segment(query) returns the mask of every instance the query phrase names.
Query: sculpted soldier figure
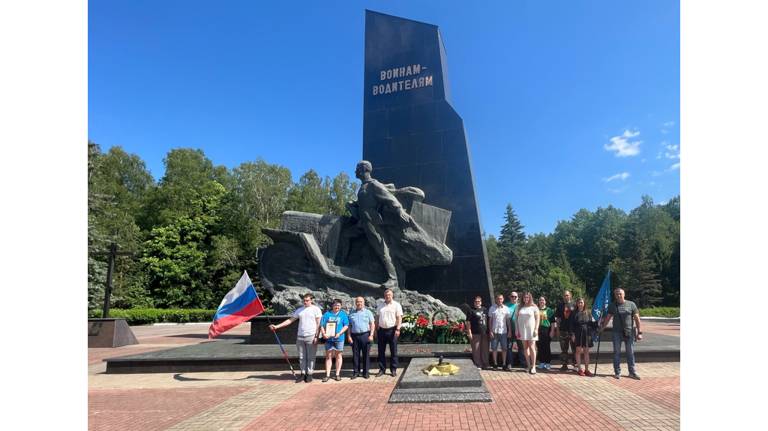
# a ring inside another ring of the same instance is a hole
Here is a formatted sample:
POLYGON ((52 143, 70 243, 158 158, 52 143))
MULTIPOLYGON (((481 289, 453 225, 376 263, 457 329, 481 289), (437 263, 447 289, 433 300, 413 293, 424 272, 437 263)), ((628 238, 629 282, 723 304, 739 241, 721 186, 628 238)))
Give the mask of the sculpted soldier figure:
MULTIPOLYGON (((372 177, 372 164, 366 160, 356 165, 355 175, 361 182, 356 201, 348 203, 349 216, 324 215, 292 211, 283 212, 280 228, 262 228, 263 232, 273 240, 273 244, 259 251, 261 283, 273 294, 272 302, 288 309, 293 305, 298 294, 309 289, 324 295, 332 291, 335 298, 340 294, 363 296, 365 300, 375 301, 382 289, 393 289, 410 303, 435 302, 432 298, 407 289, 407 273, 414 269, 451 263, 454 255, 445 242, 451 215, 449 211, 424 203, 425 195, 424 190, 411 186, 397 187, 393 184, 383 184, 372 177)), ((464 319, 460 309, 441 304, 439 310, 449 309, 454 316, 464 319)))
POLYGON ((397 273, 390 254, 390 247, 387 243, 387 234, 381 229, 391 218, 386 217, 386 213, 391 213, 395 215, 394 219, 404 228, 412 224, 412 219, 402 207, 400 203, 391 191, 378 181, 371 177, 372 167, 371 163, 367 161, 361 161, 356 165, 355 175, 362 183, 358 191, 357 202, 350 204, 350 210, 357 219, 357 225, 364 233, 370 245, 382 262, 388 278, 382 285, 383 288, 392 288, 398 286, 397 273))

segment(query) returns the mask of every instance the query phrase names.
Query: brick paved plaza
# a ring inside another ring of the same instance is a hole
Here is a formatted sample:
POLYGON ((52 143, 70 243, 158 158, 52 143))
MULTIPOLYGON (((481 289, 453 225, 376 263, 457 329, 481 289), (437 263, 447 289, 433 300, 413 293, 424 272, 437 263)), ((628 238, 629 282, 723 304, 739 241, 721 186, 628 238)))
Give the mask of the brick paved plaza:
MULTIPOLYGON (((511 372, 481 371, 493 399, 493 403, 441 404, 387 404, 388 397, 397 380, 391 377, 321 382, 318 378, 311 384, 295 384, 289 372, 235 372, 132 374, 104 374, 103 358, 198 343, 204 340, 197 335, 208 330, 204 325, 133 327, 141 344, 114 349, 89 349, 89 430, 297 430, 326 429, 409 430, 413 429, 442 430, 528 429, 532 430, 567 429, 591 430, 633 429, 664 430, 680 428, 680 382, 679 363, 640 363, 637 368, 643 380, 613 379, 611 365, 601 361, 596 378, 580 377, 572 372, 540 372, 533 376, 518 370, 511 372)), ((646 324, 643 331, 679 335, 677 324, 646 324)), ((249 328, 245 325, 233 331, 232 335, 246 335, 249 328)))

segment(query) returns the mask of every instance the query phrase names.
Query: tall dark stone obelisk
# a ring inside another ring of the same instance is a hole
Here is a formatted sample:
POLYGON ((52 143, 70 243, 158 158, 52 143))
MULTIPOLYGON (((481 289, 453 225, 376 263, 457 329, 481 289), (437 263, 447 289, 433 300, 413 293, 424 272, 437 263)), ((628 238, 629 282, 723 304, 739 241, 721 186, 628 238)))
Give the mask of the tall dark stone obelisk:
POLYGON ((462 119, 451 106, 448 88, 446 56, 439 30, 437 26, 366 10, 364 98, 363 157, 373 163, 373 177, 384 183, 394 183, 397 187, 414 186, 421 188, 426 194, 425 203, 452 211, 446 243, 453 252, 453 263, 448 266, 422 268, 407 272, 404 288, 433 295, 451 305, 470 304, 473 297, 480 294, 489 305, 492 289, 486 250, 481 234, 480 220, 468 147, 462 119))

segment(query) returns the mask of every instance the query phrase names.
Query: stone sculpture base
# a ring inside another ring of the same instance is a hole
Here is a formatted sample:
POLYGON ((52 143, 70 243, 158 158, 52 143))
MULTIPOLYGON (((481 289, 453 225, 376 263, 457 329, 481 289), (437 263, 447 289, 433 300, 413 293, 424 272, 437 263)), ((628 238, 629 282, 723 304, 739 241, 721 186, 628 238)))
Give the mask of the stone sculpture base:
POLYGON ((441 403, 464 402, 492 402, 492 397, 485 386, 479 371, 469 359, 452 358, 446 360, 460 368, 458 374, 446 376, 428 376, 423 371, 427 366, 438 361, 438 358, 412 358, 405 372, 390 396, 389 403, 441 403))
MULTIPOLYGON (((274 292, 270 304, 278 314, 289 314, 302 305, 302 295, 311 292, 315 298, 315 303, 322 308, 337 298, 341 300, 344 307, 350 306, 350 310, 354 308, 354 302, 355 294, 329 288, 321 290, 311 291, 304 287, 283 287, 283 289, 274 292)), ((465 314, 457 307, 449 306, 432 296, 408 290, 394 289, 394 300, 401 304, 406 314, 417 314, 421 313, 427 316, 431 316, 440 311, 444 312, 447 318, 456 321, 466 319, 465 314)), ((360 291, 359 295, 365 298, 366 307, 375 312, 377 301, 383 301, 383 289, 360 291)))

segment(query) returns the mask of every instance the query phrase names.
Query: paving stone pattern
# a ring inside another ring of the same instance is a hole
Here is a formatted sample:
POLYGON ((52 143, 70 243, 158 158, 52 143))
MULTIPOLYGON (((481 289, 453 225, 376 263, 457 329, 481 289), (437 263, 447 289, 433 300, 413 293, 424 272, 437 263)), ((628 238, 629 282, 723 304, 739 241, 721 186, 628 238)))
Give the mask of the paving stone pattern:
MULTIPOLYGON (((311 384, 295 383, 290 373, 285 371, 250 371, 193 373, 105 374, 103 365, 96 359, 109 355, 103 349, 89 349, 89 430, 255 430, 259 431, 278 430, 350 429, 369 430, 549 430, 676 430, 680 428, 680 363, 638 363, 638 371, 644 380, 613 379, 611 365, 603 363, 598 367, 599 376, 591 378, 579 376, 572 372, 551 371, 530 375, 518 369, 511 372, 480 371, 493 400, 489 403, 393 404, 386 403, 398 380, 388 375, 378 378, 350 380, 346 372, 341 381, 320 382, 322 363, 311 384)), ((174 334, 171 328, 135 330, 139 340, 174 334)), ((160 347, 161 339, 153 346, 128 346, 113 350, 116 357, 141 348, 160 347)), ((189 336, 191 343, 200 342, 189 336)))
POLYGON ((680 428, 679 405, 679 363, 647 363, 637 367, 644 379, 640 381, 623 378, 618 381, 605 374, 592 378, 578 376, 572 372, 541 372, 532 376, 520 370, 511 372, 482 371, 482 376, 494 401, 490 403, 393 404, 386 403, 398 379, 387 376, 377 378, 321 382, 318 378, 311 384, 295 384, 289 372, 249 372, 168 374, 109 375, 101 373, 91 375, 89 381, 89 430, 301 430, 353 428, 363 430, 464 430, 507 429, 610 430, 631 429, 675 430, 680 428))

